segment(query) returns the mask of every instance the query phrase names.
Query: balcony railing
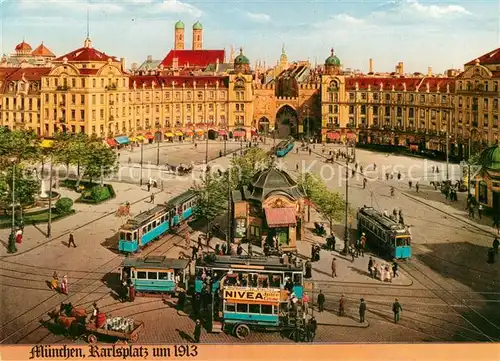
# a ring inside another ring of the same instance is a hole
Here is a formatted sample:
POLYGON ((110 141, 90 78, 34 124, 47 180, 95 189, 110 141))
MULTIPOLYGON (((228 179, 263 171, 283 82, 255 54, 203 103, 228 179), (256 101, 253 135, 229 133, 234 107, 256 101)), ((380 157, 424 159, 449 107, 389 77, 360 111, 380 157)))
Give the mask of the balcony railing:
POLYGON ((117 85, 115 84, 111 84, 107 86, 104 88, 107 90, 115 90, 117 89, 117 85))
POLYGON ((66 91, 70 90, 70 87, 66 85, 61 85, 63 86, 57 86, 56 89, 58 91, 66 91))

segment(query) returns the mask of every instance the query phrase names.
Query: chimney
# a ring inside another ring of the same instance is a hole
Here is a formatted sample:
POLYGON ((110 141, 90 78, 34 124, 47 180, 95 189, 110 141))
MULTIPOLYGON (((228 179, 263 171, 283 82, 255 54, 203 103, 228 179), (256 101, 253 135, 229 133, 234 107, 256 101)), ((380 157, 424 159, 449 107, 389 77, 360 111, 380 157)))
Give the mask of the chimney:
POLYGON ((147 58, 147 62, 150 63, 152 62, 152 55, 148 55, 147 58))
POLYGON ((403 62, 399 62, 398 64, 399 70, 399 74, 402 75, 404 74, 404 67, 403 62))
POLYGON ((369 60, 369 73, 373 73, 373 60, 371 57, 369 60))
POLYGON ((428 77, 432 77, 433 75, 432 67, 428 67, 427 77, 428 75, 428 77))
POLYGON ((123 70, 127 69, 125 67, 125 58, 123 57, 121 58, 120 59, 122 70, 123 70))

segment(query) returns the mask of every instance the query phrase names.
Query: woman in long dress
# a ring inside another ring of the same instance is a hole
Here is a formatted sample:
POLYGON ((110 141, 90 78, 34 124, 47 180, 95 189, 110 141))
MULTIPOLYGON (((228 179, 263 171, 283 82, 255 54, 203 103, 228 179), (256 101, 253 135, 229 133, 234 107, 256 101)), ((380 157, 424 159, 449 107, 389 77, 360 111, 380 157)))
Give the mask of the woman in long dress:
POLYGON ((53 276, 51 283, 51 286, 54 291, 58 291, 58 275, 56 271, 54 271, 53 276))
POLYGON ((68 295, 68 282, 67 275, 65 275, 61 283, 61 292, 67 295, 68 295))

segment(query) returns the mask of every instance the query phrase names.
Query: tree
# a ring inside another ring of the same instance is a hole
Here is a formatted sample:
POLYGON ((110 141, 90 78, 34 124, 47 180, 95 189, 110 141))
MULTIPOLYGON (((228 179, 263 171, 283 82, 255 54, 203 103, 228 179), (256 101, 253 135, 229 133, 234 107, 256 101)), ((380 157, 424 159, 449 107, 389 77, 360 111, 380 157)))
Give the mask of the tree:
MULTIPOLYGON (((94 180, 101 177, 101 183, 103 182, 103 178, 112 175, 116 172, 116 156, 115 152, 106 146, 99 140, 90 140, 86 146, 86 154, 81 160, 81 165, 83 169, 80 178, 88 177, 91 183, 94 180)), ((81 145, 78 145, 79 148, 81 145)))
POLYGON ((197 204, 194 210, 195 217, 198 218, 205 219, 210 222, 220 215, 226 207, 227 201, 227 183, 223 182, 224 177, 216 178, 212 174, 208 173, 202 178, 201 182, 195 183, 192 188, 196 195, 197 199, 197 204))
POLYGON ((80 175, 80 168, 84 161, 87 151, 88 145, 95 140, 93 140, 83 133, 72 134, 64 133, 59 133, 55 134, 54 151, 55 160, 60 163, 65 164, 69 172, 69 164, 77 165, 77 174, 80 175))
POLYGON ((254 147, 247 150, 244 155, 235 157, 231 159, 231 182, 232 188, 240 188, 249 185, 255 174, 260 170, 269 167, 271 163, 271 159, 265 151, 259 148, 254 147))
MULTIPOLYGON (((36 196, 39 190, 40 184, 32 175, 26 172, 25 173, 21 167, 16 167, 15 178, 15 201, 22 206, 34 205, 36 196)), ((7 208, 12 204, 13 180, 13 168, 11 167, 2 173, 0 177, 0 199, 5 208, 7 208)))
POLYGON ((39 143, 34 132, 33 131, 19 130, 10 131, 8 128, 0 128, 0 157, 4 159, 9 158, 14 158, 14 162, 18 164, 24 161, 36 159, 40 149, 39 143))

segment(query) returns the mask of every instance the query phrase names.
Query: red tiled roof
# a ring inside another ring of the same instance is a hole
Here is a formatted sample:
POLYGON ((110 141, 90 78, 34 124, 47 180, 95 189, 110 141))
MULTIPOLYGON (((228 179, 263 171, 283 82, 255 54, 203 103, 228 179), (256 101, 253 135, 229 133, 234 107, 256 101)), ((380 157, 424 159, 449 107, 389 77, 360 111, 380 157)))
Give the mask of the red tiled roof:
POLYGON ((91 47, 82 47, 78 49, 54 59, 56 61, 63 61, 65 57, 70 61, 107 61, 109 58, 113 61, 119 61, 115 57, 107 55, 100 51, 91 47))
POLYGON ((15 81, 22 80, 23 76, 27 81, 33 81, 40 80, 44 76, 50 73, 51 68, 45 67, 35 67, 31 68, 15 68, 15 72, 9 74, 6 78, 7 81, 15 81))
POLYGON ((53 57, 55 57, 55 54, 43 44, 43 41, 36 49, 32 51, 31 55, 34 56, 53 57))
POLYGON ((476 60, 477 59, 479 59, 480 64, 500 64, 500 48, 491 51, 473 60, 472 60, 465 64, 466 65, 474 65, 476 60))
POLYGON ((151 87, 152 82, 155 82, 156 86, 161 87, 162 84, 169 87, 172 86, 173 81, 175 86, 182 86, 183 83, 188 87, 193 87, 194 82, 196 82, 196 87, 203 87, 207 84, 207 87, 216 87, 217 81, 219 88, 226 88, 228 85, 228 78, 225 76, 172 76, 150 75, 131 75, 129 82, 130 88, 133 88, 134 82, 138 88, 144 85, 147 87, 151 87))
POLYGON ((161 64, 165 67, 171 67, 173 63, 174 58, 178 58, 178 65, 181 67, 189 66, 190 67, 198 67, 202 68, 207 66, 210 64, 215 64, 217 61, 222 64, 224 62, 225 54, 225 50, 171 50, 164 59, 161 64))
POLYGON ((346 78, 346 90, 351 91, 356 89, 356 83, 360 90, 367 90, 369 85, 372 91, 380 89, 382 84, 382 90, 391 90, 393 86, 396 91, 404 91, 406 84, 406 90, 409 91, 421 91, 426 92, 428 83, 431 92, 435 92, 439 90, 441 92, 446 92, 448 83, 450 86, 450 93, 454 90, 455 78, 432 78, 428 77, 420 78, 392 78, 370 77, 352 77, 350 78, 346 78))
POLYGON ((18 44, 15 48, 16 51, 31 51, 32 49, 32 47, 27 43, 23 40, 22 42, 18 44))
POLYGON ((274 227, 291 226, 296 225, 296 213, 294 208, 288 207, 283 208, 265 208, 266 220, 269 227, 274 227))

